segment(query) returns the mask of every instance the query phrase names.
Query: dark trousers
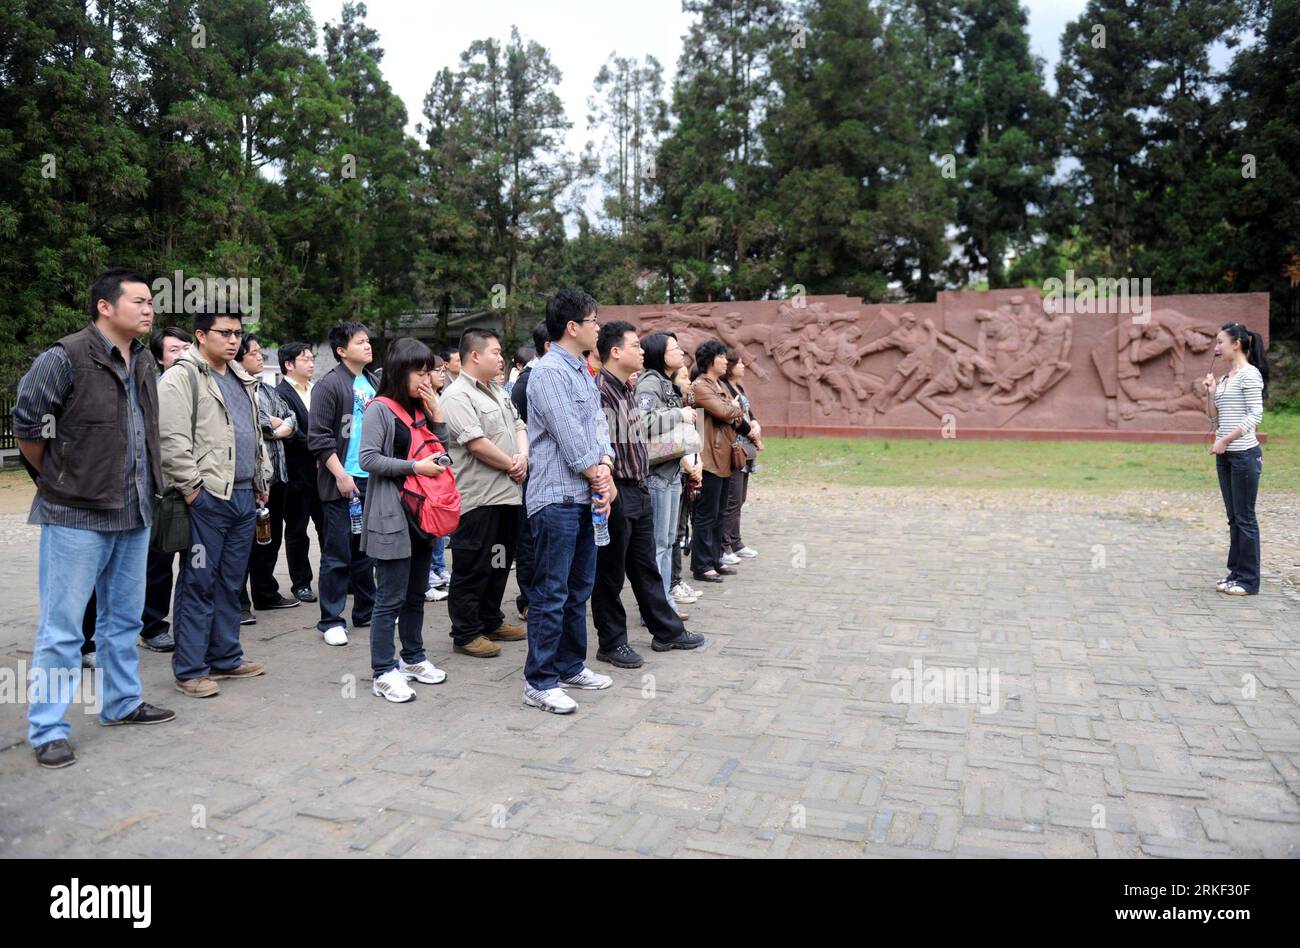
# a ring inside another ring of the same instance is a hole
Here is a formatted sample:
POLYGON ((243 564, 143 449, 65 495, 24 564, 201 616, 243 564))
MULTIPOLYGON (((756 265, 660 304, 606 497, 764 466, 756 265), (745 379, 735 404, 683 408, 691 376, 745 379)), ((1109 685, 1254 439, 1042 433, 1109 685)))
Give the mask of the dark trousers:
POLYGON ((501 605, 514 556, 519 526, 519 511, 517 505, 487 505, 462 514, 459 526, 453 535, 454 564, 447 603, 453 642, 464 646, 481 635, 496 631, 505 620, 501 605))
POLYGON ((312 585, 314 576, 309 557, 308 521, 315 525, 318 547, 323 556, 324 544, 324 519, 322 503, 314 481, 295 480, 291 479, 285 486, 283 508, 283 533, 285 550, 292 590, 312 585))
POLYGON ((169 631, 169 624, 167 620, 171 604, 173 588, 173 571, 178 553, 158 553, 150 549, 147 561, 147 581, 143 619, 142 638, 151 639, 169 631))
POLYGON ((519 593, 516 599, 516 608, 522 615, 529 606, 529 589, 531 585, 535 568, 533 541, 531 529, 526 512, 526 492, 525 501, 519 508, 519 521, 517 531, 516 558, 515 570, 519 593))
POLYGON ((93 591, 83 615, 82 624, 83 641, 81 649, 81 655, 93 653, 97 650, 94 638, 97 611, 97 603, 96 596, 93 591))
POLYGON ((672 553, 670 590, 681 582, 683 553, 689 554, 689 543, 690 527, 696 495, 692 495, 688 479, 684 477, 682 481, 682 491, 676 539, 673 546, 672 553))
POLYGON ((749 472, 745 470, 733 472, 730 478, 726 502, 722 515, 722 551, 734 553, 745 547, 740 528, 742 508, 747 498, 747 491, 749 472))
MULTIPOLYGON (((147 562, 145 603, 143 613, 141 639, 152 639, 169 631, 168 616, 171 604, 174 564, 177 553, 158 553, 150 549, 147 562)), ((93 592, 84 614, 82 623, 83 637, 82 654, 94 653, 96 649, 94 637, 97 609, 95 594, 93 592)))
POLYGON ((255 542, 251 551, 248 567, 248 582, 245 587, 241 587, 241 608, 269 608, 268 604, 276 602, 281 598, 280 589, 274 575, 283 536, 283 517, 286 485, 280 481, 270 487, 268 506, 271 529, 271 543, 262 545, 255 542), (251 587, 251 604, 248 588, 251 587))
POLYGON ((667 601, 656 559, 650 494, 646 486, 620 480, 608 520, 610 543, 597 549, 596 579, 592 595, 592 612, 601 651, 608 652, 628 642, 627 617, 621 598, 625 577, 630 582, 639 610, 653 637, 663 640, 678 638, 686 630, 676 612, 667 601))
POLYGON ((1261 449, 1258 445, 1247 450, 1235 452, 1226 451, 1216 457, 1217 473, 1228 520, 1230 535, 1230 545, 1227 563, 1230 579, 1252 592, 1258 592, 1260 583, 1260 540, 1255 508, 1263 461, 1261 449))
POLYGON ((424 597, 432 555, 432 543, 412 538, 412 555, 408 558, 393 560, 375 560, 376 588, 370 633, 372 672, 377 677, 398 667, 394 652, 394 624, 401 641, 401 658, 407 665, 416 664, 426 659, 422 634, 425 603, 424 597))
POLYGON ((171 660, 176 679, 185 680, 206 677, 210 670, 229 671, 242 664, 239 597, 254 533, 256 506, 252 489, 238 489, 225 502, 202 489, 189 508, 191 529, 190 548, 183 557, 172 612, 176 646, 171 660))
POLYGON ((697 577, 722 565, 721 515, 726 503, 730 478, 719 477, 706 471, 703 474, 702 485, 696 498, 692 528, 694 533, 691 554, 691 572, 697 577))
POLYGON ((543 691, 558 686, 560 678, 575 675, 584 668, 587 645, 586 604, 592 592, 596 567, 596 551, 590 505, 571 503, 567 504, 549 504, 530 516, 536 564, 530 598, 528 621, 528 652, 524 671, 527 685, 543 691))
MULTIPOLYGON (((334 626, 346 626, 343 617, 349 591, 354 595, 352 621, 354 626, 364 626, 371 620, 375 596, 374 561, 360 550, 360 534, 352 534, 348 499, 323 500, 324 540, 320 565, 319 598, 321 619, 317 629, 323 632, 334 626)), ((355 481, 364 506, 366 478, 356 478, 355 481)))

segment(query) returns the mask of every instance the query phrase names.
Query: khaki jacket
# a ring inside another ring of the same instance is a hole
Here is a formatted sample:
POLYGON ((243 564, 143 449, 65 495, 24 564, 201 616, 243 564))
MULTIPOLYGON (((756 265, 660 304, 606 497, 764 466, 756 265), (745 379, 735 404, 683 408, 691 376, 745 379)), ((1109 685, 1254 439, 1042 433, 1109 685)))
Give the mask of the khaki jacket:
POLYGON ((702 442, 701 457, 704 470, 716 476, 727 478, 733 471, 731 460, 731 445, 735 442, 737 431, 747 434, 749 427, 741 409, 724 390, 721 383, 701 374, 692 385, 688 394, 688 403, 700 410, 700 426, 702 442))
MULTIPOLYGON (((226 368, 241 381, 248 396, 246 405, 226 406, 209 362, 199 353, 197 345, 192 345, 159 380, 159 427, 161 464, 165 483, 174 485, 187 495, 200 485, 212 495, 228 501, 233 491, 234 463, 234 429, 229 412, 237 410, 251 413, 253 430, 260 435, 255 392, 261 384, 233 360, 226 368), (194 369, 200 385, 193 439, 191 437, 194 369)), ((259 436, 254 438, 257 454, 254 473, 254 491, 260 495, 269 493, 272 469, 264 439, 259 436)))

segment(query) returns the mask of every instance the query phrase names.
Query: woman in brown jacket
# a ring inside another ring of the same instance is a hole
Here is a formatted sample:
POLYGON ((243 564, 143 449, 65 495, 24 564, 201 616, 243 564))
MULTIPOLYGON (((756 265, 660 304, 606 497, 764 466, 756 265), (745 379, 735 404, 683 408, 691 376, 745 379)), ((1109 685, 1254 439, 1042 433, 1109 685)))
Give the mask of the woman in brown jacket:
POLYGON ((729 479, 732 473, 732 447, 737 433, 748 434, 750 428, 739 405, 726 394, 721 381, 727 370, 726 346, 719 340, 706 340, 695 352, 697 377, 687 398, 690 405, 699 409, 701 417, 703 480, 694 509, 691 567, 693 578, 706 582, 722 582, 722 575, 733 575, 737 570, 722 563, 721 515, 725 505, 729 479))

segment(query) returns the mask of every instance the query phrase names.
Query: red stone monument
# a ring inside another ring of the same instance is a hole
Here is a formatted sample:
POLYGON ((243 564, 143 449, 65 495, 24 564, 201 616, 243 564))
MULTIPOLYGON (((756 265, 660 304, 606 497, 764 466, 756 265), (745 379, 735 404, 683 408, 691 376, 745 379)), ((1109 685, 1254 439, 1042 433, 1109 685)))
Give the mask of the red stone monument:
MULTIPOLYGON (((933 304, 868 304, 846 296, 813 296, 791 300, 601 307, 601 322, 624 318, 645 333, 671 329, 689 354, 705 339, 718 338, 741 351, 749 369, 744 383, 766 432, 772 435, 1116 440, 1195 442, 1204 438, 1208 429, 1199 383, 1211 368, 1215 335, 1224 322, 1239 322, 1268 339, 1267 293, 1147 297, 1141 305, 1127 300, 1062 299, 1031 289, 941 292, 933 304)), ((1213 368, 1218 375, 1227 368, 1222 361, 1213 368)))

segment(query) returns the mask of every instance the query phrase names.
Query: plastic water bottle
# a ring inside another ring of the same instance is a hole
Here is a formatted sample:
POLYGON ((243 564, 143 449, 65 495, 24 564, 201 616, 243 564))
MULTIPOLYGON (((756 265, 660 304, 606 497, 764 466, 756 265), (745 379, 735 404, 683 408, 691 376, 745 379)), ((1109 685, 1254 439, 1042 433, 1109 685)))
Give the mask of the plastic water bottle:
POLYGON ((608 518, 606 513, 597 510, 595 502, 601 500, 601 493, 592 491, 592 515, 595 543, 598 547, 608 545, 610 541, 610 537, 608 529, 608 518))
POLYGON ((351 529, 351 533, 356 534, 362 534, 362 519, 363 511, 362 502, 358 493, 354 493, 350 499, 349 510, 351 529))

